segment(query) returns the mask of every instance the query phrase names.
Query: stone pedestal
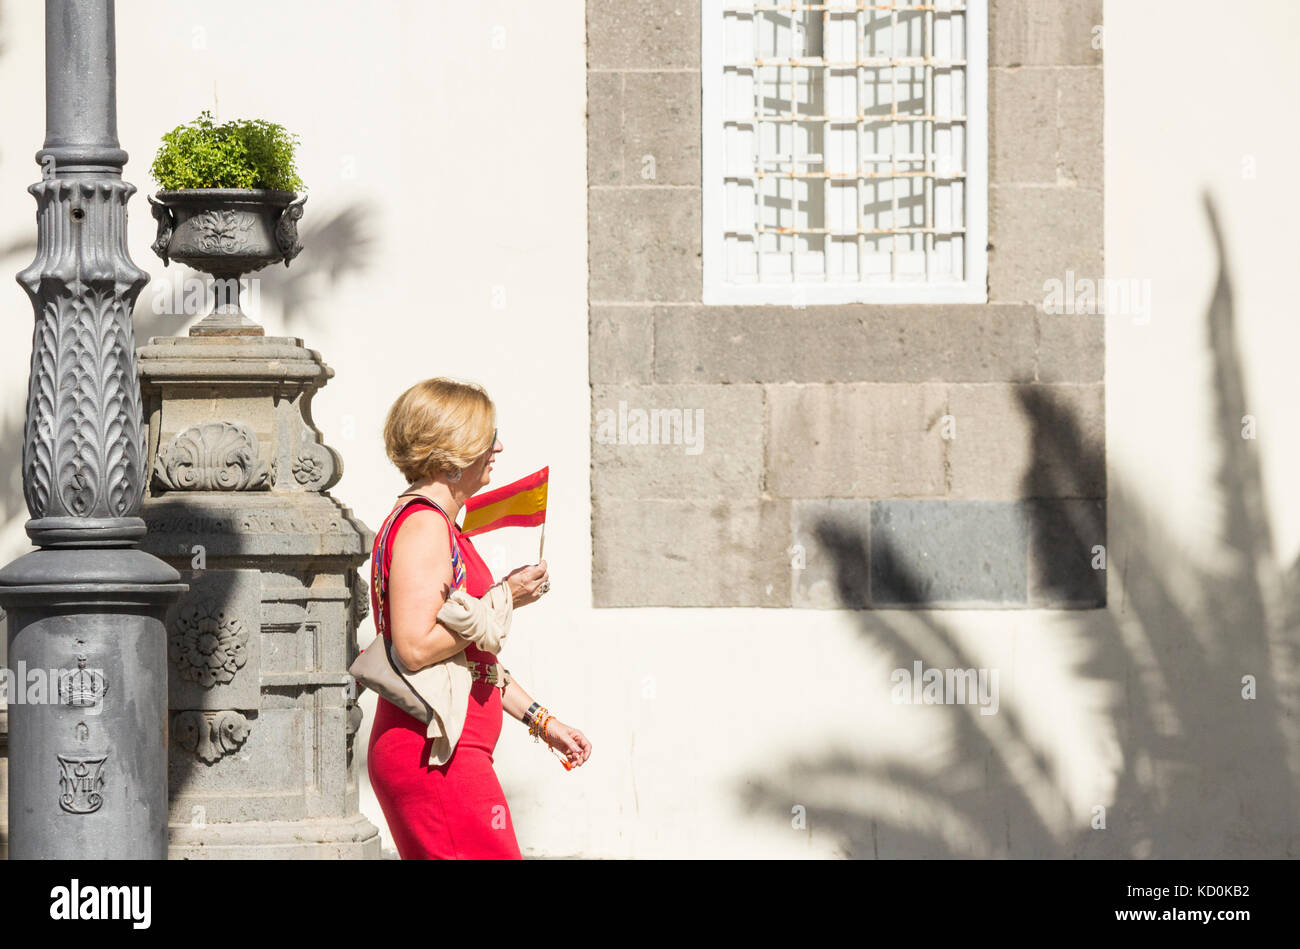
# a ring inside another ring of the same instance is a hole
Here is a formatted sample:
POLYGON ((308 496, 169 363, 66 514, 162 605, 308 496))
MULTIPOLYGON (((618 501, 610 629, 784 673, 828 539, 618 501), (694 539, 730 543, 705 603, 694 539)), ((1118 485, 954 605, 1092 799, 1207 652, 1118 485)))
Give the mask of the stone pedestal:
POLYGON ((360 815, 352 746, 362 716, 348 693, 347 669, 356 654, 356 626, 369 609, 368 586, 357 571, 368 557, 373 534, 326 491, 342 474, 341 458, 322 439, 311 418, 310 398, 334 373, 298 339, 281 337, 162 337, 139 349, 139 369, 148 426, 148 488, 142 512, 149 530, 143 546, 178 569, 191 588, 168 614, 170 857, 378 858, 381 850, 377 829, 360 815))

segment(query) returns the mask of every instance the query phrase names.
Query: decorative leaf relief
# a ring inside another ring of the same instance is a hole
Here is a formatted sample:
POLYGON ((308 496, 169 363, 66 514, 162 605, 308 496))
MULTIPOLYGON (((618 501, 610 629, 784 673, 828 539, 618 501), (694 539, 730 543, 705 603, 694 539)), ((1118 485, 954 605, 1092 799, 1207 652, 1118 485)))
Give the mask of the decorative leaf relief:
POLYGON ((99 483, 103 468, 100 452, 101 434, 98 430, 98 339, 92 290, 84 300, 70 297, 66 301, 76 314, 71 326, 72 343, 67 350, 71 387, 68 411, 61 429, 64 440, 72 446, 59 467, 60 484, 65 510, 75 516, 90 516, 94 514, 99 492, 99 483))
POLYGON ((246 249, 248 245, 248 232, 257 220, 255 215, 228 210, 213 209, 195 216, 193 222, 198 231, 198 247, 205 252, 230 254, 246 249))
POLYGON ((52 180, 29 188, 38 200, 38 258, 20 277, 36 308, 24 452, 25 495, 31 516, 122 517, 137 513, 143 496, 145 443, 130 318, 131 307, 148 277, 132 264, 125 250, 125 200, 134 189, 121 182, 72 183, 52 180), (80 247, 65 223, 68 201, 89 201, 84 210, 107 229, 107 245, 92 253, 80 247))
POLYGON ((57 308, 51 303, 39 308, 33 335, 32 371, 29 380, 29 394, 24 456, 25 494, 30 514, 34 517, 44 516, 49 509, 55 481, 55 427, 57 366, 57 308))
POLYGON ((108 325, 112 340, 105 366, 106 405, 109 428, 106 439, 108 445, 107 482, 110 509, 116 516, 128 516, 138 512, 144 488, 143 461, 145 454, 142 412, 138 386, 133 384, 136 379, 133 334, 129 321, 111 320, 108 325))

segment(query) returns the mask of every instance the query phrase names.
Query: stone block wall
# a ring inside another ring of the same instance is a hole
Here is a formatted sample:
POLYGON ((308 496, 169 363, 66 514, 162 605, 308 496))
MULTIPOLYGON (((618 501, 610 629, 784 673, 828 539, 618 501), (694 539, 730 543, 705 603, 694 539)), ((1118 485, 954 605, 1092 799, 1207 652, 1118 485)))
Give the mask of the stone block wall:
POLYGON ((1091 607, 1105 603, 1098 550, 1105 542, 1104 317, 1044 313, 1045 280, 1103 276, 1101 0, 991 0, 989 15, 989 303, 953 305, 705 306, 702 300, 701 62, 699 0, 588 0, 589 341, 592 394, 593 595, 596 606, 953 607, 1091 607), (665 433, 682 418, 695 442, 635 444, 641 410, 665 433))

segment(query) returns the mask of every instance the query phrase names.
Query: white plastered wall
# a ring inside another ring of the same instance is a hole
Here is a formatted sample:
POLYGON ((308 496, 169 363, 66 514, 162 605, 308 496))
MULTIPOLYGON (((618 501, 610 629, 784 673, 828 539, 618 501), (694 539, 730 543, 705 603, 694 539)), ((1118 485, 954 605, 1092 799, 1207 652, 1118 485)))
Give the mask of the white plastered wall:
MULTIPOLYGON (((872 821, 921 829, 957 853, 998 853, 1005 830, 993 819, 974 825, 957 810, 863 770, 892 763, 916 769, 937 787, 952 789, 954 709, 891 704, 888 660, 872 630, 920 631, 927 614, 590 608, 585 166, 585 30, 583 2, 428 2, 121 0, 118 5, 119 121, 129 180, 150 192, 147 169, 160 134, 215 103, 221 118, 265 116, 302 135, 301 170, 311 189, 305 225, 354 207, 371 245, 337 253, 357 266, 332 283, 327 273, 309 277, 300 315, 287 326, 270 292, 261 317, 270 334, 301 335, 337 372, 315 403, 315 419, 347 466, 333 493, 374 528, 404 484, 385 459, 379 431, 386 408, 405 386, 430 375, 451 374, 485 383, 500 408, 502 482, 549 464, 552 476, 547 546, 554 592, 519 616, 506 661, 537 697, 594 741, 591 764, 570 774, 508 720, 495 756, 525 854, 626 857, 871 855, 872 821), (810 762, 844 759, 847 778, 813 777, 810 762), (758 810, 746 809, 746 789, 772 788, 758 810)), ((1123 477, 1179 542, 1160 558, 1214 561, 1205 530, 1210 466, 1203 317, 1216 267, 1199 196, 1207 185, 1218 199, 1238 284, 1238 313, 1279 554, 1288 563, 1300 545, 1300 503, 1290 486, 1300 453, 1290 422, 1300 385, 1292 366, 1300 332, 1289 282, 1296 265, 1291 158, 1300 151, 1294 122, 1277 106, 1300 94, 1289 48, 1300 14, 1289 2, 1162 1, 1106 3, 1106 249, 1109 274, 1153 280, 1153 318, 1145 326, 1117 318, 1108 325, 1108 459, 1112 478, 1123 477), (1255 178, 1242 176, 1244 156, 1255 156, 1255 178)), ((937 616, 981 665, 1000 669, 1000 708, 1017 711, 1025 739, 1042 749, 1055 774, 1042 778, 1006 734, 1006 714, 976 719, 1013 774, 1023 774, 1027 805, 1062 843, 1111 797, 1121 768, 1111 690, 1079 677, 1074 665, 1093 647, 1097 617, 1071 613, 965 612, 937 616)), ((4 0, 0 85, 0 249, 34 235, 33 154, 43 138, 41 4, 4 0)), ((0 280, 0 397, 10 420, 24 412, 31 310, 17 284, 0 280)), ((131 253, 154 277, 139 306, 174 276, 151 253, 152 221, 140 196, 132 204, 131 253)), ((478 546, 498 568, 535 557, 536 532, 516 529, 490 535, 478 546)), ((0 555, 6 561, 27 550, 23 510, 5 512, 0 555)), ((1111 523, 1111 569, 1125 562, 1123 526, 1111 523)), ((0 272, 14 274, 31 260, 21 249, 0 260, 0 272)), ((18 445, 8 444, 6 477, 17 477, 18 445)), ((367 792, 363 808, 382 827, 382 815, 367 792)))

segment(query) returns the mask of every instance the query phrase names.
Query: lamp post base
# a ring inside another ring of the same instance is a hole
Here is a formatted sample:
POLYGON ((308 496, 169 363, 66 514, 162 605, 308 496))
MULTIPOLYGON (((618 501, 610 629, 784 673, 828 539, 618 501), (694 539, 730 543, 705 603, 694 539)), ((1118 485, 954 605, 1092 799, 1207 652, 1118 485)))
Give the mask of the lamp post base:
POLYGON ((135 548, 54 549, 32 551, 0 571, 0 603, 8 613, 8 665, 12 673, 8 697, 9 819, 8 856, 12 859, 159 859, 165 856, 167 811, 166 640, 163 618, 168 605, 186 588, 177 572, 155 557, 135 548))

